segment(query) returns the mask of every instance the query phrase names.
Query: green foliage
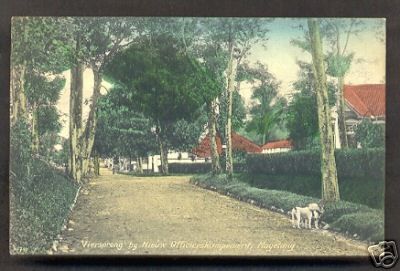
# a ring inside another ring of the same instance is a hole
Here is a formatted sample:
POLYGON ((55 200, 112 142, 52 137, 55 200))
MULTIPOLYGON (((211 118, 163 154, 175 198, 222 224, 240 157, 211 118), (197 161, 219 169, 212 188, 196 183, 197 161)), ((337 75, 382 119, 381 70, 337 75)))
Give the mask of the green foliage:
MULTIPOLYGON (((320 153, 317 151, 291 151, 291 152, 271 154, 249 154, 247 158, 248 171, 255 174, 259 173, 272 174, 297 175, 307 175, 320 176, 320 153)), ((380 181, 384 178, 384 149, 347 149, 345 150, 336 150, 335 155, 339 178, 350 177, 370 177, 375 178, 380 181)))
MULTIPOLYGON (((298 93, 293 96, 293 99, 289 105, 287 109, 286 119, 287 123, 286 125, 289 132, 289 137, 294 143, 294 147, 297 149, 311 149, 316 146, 314 144, 318 136, 318 124, 317 105, 315 100, 315 96, 305 95, 298 93)), ((317 142, 317 146, 319 146, 319 142, 317 142)))
POLYGON ((70 150, 69 141, 66 139, 62 138, 62 142, 61 143, 62 149, 55 152, 53 160, 56 164, 63 167, 67 167, 68 165, 68 160, 70 156, 70 150))
POLYGON ((36 253, 45 253, 60 230, 63 222, 67 215, 71 204, 76 194, 77 188, 74 183, 64 177, 45 162, 35 159, 31 155, 31 134, 26 123, 19 121, 11 128, 12 132, 10 138, 10 151, 12 155, 10 157, 10 251, 12 254, 17 253, 27 254, 36 253))
MULTIPOLYGON (((247 201, 253 200, 256 205, 265 208, 272 208, 273 205, 276 209, 281 209, 286 213, 291 210, 294 206, 305 206, 312 202, 319 202, 318 198, 300 195, 285 191, 261 189, 253 187, 241 181, 236 177, 232 181, 228 181, 227 177, 224 175, 213 176, 210 174, 191 177, 190 182, 204 188, 215 190, 220 193, 227 194, 240 200, 247 201)), ((344 201, 339 201, 337 203, 325 206, 325 212, 322 217, 322 221, 326 222, 333 226, 333 229, 345 233, 347 232, 352 235, 356 233, 363 239, 375 241, 383 239, 383 230, 384 220, 383 211, 371 209, 364 205, 357 204, 344 201)))
POLYGON ((327 67, 327 74, 334 77, 341 77, 345 76, 345 75, 350 68, 350 66, 354 56, 354 54, 342 55, 338 55, 335 53, 333 53, 332 52, 327 55, 326 59, 327 67))
POLYGON ((211 171, 211 163, 170 163, 168 164, 169 168, 169 172, 172 173, 196 174, 201 173, 207 173, 211 171))
POLYGON ((70 19, 63 17, 32 17, 13 17, 11 30, 12 40, 11 65, 17 65, 24 64, 32 71, 58 73, 67 69, 69 62, 67 58, 70 35, 69 23, 70 19))
MULTIPOLYGON (((211 163, 192 163, 188 162, 190 163, 170 163, 168 164, 169 168, 169 172, 172 174, 196 174, 200 173, 204 174, 210 172, 211 170, 211 163)), ((245 163, 235 162, 234 166, 235 172, 244 172, 246 169, 246 165, 245 163)))
POLYGON ((152 153, 156 151, 154 145, 156 138, 151 129, 154 124, 147 118, 130 106, 129 101, 123 97, 127 95, 126 89, 114 88, 107 94, 99 99, 97 111, 98 120, 94 144, 94 148, 97 153, 102 156, 107 156, 122 155, 134 157, 143 156, 152 153))
POLYGON ((216 80, 212 79, 209 69, 180 51, 173 37, 167 34, 152 37, 153 47, 146 44, 137 44, 118 54, 106 68, 105 73, 109 79, 119 86, 119 106, 124 106, 141 114, 152 121, 157 128, 157 133, 165 146, 179 150, 188 150, 196 144, 206 122, 206 117, 201 110, 205 103, 215 98, 222 88, 216 80))
POLYGON ((268 70, 266 66, 258 62, 254 68, 247 67, 247 71, 241 71, 241 76, 246 78, 249 82, 259 82, 259 85, 253 88, 252 98, 254 102, 250 109, 251 119, 247 124, 246 131, 254 131, 262 138, 260 143, 264 144, 267 140, 267 137, 270 137, 277 128, 281 127, 283 123, 284 109, 286 106, 286 99, 277 96, 280 83, 275 78, 268 70))
POLYGON ((374 242, 380 241, 384 239, 384 216, 382 212, 360 212, 354 213, 346 214, 342 216, 332 224, 333 228, 339 231, 352 231, 357 233, 361 238, 369 241, 374 242))
MULTIPOLYGON (((63 224, 69 212, 77 191, 77 186, 70 180, 65 178, 44 162, 37 160, 31 160, 31 180, 12 175, 10 179, 10 253, 31 254, 35 253, 44 254, 51 247, 52 242, 60 231, 63 224)), ((26 162, 24 161, 17 161, 20 163, 26 162)))
POLYGON ((166 135, 166 141, 169 147, 177 151, 189 151, 197 145, 199 137, 204 131, 204 128, 207 122, 207 118, 206 114, 202 114, 192 122, 187 122, 189 121, 183 119, 176 121, 172 126, 166 127, 166 131, 164 131, 166 135))
POLYGON ((165 122, 172 122, 181 118, 190 119, 196 111, 204 102, 201 92, 187 84, 192 83, 193 71, 191 63, 186 56, 180 54, 170 37, 159 37, 158 48, 150 48, 139 45, 132 46, 116 56, 113 60, 106 68, 106 74, 113 82, 122 86, 128 90, 126 93, 130 102, 133 102, 138 111, 142 113, 156 121, 165 122))
POLYGON ((357 127, 355 131, 355 135, 356 141, 360 143, 363 148, 371 148, 384 147, 385 143, 385 128, 383 124, 374 124, 370 119, 366 118, 361 121, 361 122, 357 127))
MULTIPOLYGON (((293 97, 287 108, 285 118, 286 122, 286 126, 289 132, 289 138, 293 140, 295 148, 300 150, 303 149, 310 149, 319 148, 320 145, 319 140, 318 115, 317 110, 317 104, 314 86, 314 78, 311 64, 305 62, 297 61, 300 71, 298 75, 299 79, 293 83, 293 88, 296 92, 293 97)), ((332 82, 328 82, 328 93, 330 106, 335 105, 335 99, 336 87, 332 82)))
MULTIPOLYGON (((235 132, 245 125, 246 114, 246 110, 244 101, 241 95, 238 91, 233 91, 232 96, 232 128, 235 132)), ((219 108, 220 112, 218 118, 218 130, 223 138, 225 138, 225 126, 227 115, 226 101, 224 93, 220 97, 220 101, 222 101, 219 108)))
MULTIPOLYGON (((260 188, 288 191, 298 194, 319 198, 321 197, 321 177, 313 175, 277 174, 255 174, 249 173, 238 176, 238 178, 244 182, 246 182, 253 186, 260 188)), ((370 177, 356 178, 343 177, 339 182, 340 191, 342 200, 366 205, 372 208, 383 209, 384 205, 384 182, 382 178, 378 179, 370 177)))
POLYGON ((10 176, 14 176, 15 178, 25 180, 23 181, 27 183, 16 183, 16 186, 22 186, 21 190, 22 189, 28 189, 28 187, 23 187, 32 182, 31 163, 31 146, 31 133, 28 124, 23 120, 19 120, 10 128, 12 132, 10 135, 10 176))
POLYGON ((51 80, 46 77, 45 75, 33 72, 28 72, 26 77, 25 88, 25 93, 30 103, 34 103, 35 102, 37 106, 44 105, 55 104, 59 99, 61 90, 64 88, 66 81, 64 77, 58 76, 51 80))

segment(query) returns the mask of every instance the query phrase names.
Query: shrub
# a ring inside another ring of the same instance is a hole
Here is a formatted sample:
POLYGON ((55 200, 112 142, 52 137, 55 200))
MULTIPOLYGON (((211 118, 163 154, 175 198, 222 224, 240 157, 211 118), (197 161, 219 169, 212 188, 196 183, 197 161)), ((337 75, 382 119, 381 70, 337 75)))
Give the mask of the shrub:
POLYGON ((333 228, 340 231, 346 231, 347 228, 349 232, 351 234, 357 233, 362 239, 374 242, 384 240, 384 227, 383 222, 384 218, 383 213, 371 212, 360 212, 354 213, 346 214, 342 216, 337 220, 332 223, 333 228))
MULTIPOLYGON (((227 181, 226 175, 213 176, 210 174, 192 177, 191 182, 204 188, 212 189, 225 194, 229 193, 233 196, 245 201, 252 200, 261 207, 281 209, 286 213, 291 210, 294 206, 305 206, 311 202, 318 202, 318 198, 301 195, 285 191, 262 189, 250 186, 249 184, 241 182, 237 175, 232 182, 227 181)), ((383 236, 383 232, 384 218, 383 211, 372 209, 364 205, 344 201, 340 201, 334 204, 327 205, 321 221, 329 223, 333 229, 345 233, 347 232, 352 235, 356 233, 363 239, 373 241, 382 240, 383 236)))
MULTIPOLYGON (((292 151, 292 152, 273 154, 249 154, 247 158, 248 175, 242 178, 246 181, 259 187, 265 187, 272 189, 286 190, 305 195, 319 197, 321 193, 320 155, 318 151, 292 151)), ((384 204, 384 168, 385 154, 384 149, 378 148, 373 149, 355 149, 337 150, 335 154, 338 173, 339 187, 340 192, 343 199, 354 202, 368 205, 374 208, 383 208, 384 204)))
POLYGON ((199 173, 207 173, 211 171, 211 163, 169 163, 168 165, 169 169, 169 173, 184 173, 188 174, 199 173))
MULTIPOLYGON (((291 151, 291 152, 272 154, 248 154, 246 162, 247 162, 248 172, 255 174, 261 173, 272 174, 299 175, 311 175, 320 176, 320 164, 320 152, 316 151, 291 151)), ((358 149, 336 150, 335 154, 338 173, 338 178, 348 177, 352 178, 361 177, 370 177, 375 178, 379 181, 383 180, 384 174, 384 169, 385 153, 383 148, 376 148, 374 149, 358 149)))
POLYGON ((70 180, 60 174, 44 162, 31 158, 30 175, 29 183, 26 178, 10 174, 10 254, 33 254, 35 253, 44 254, 51 244, 59 232, 67 216, 78 189, 77 185, 70 180))
MULTIPOLYGON (((200 173, 204 174, 210 172, 211 172, 211 163, 170 163, 168 164, 169 168, 169 173, 188 174, 196 174, 200 173)), ((247 167, 246 163, 234 163, 233 167, 235 172, 246 172, 247 168, 247 167)))
MULTIPOLYGON (((319 198, 321 197, 321 179, 319 176, 307 175, 292 175, 252 174, 248 173, 238 175, 238 178, 242 181, 259 188, 282 190, 289 191, 298 194, 319 198)), ((347 178, 344 177, 339 180, 340 195, 343 200, 366 205, 375 208, 382 209, 384 206, 384 182, 382 181, 377 182, 376 179, 370 178, 347 178)))

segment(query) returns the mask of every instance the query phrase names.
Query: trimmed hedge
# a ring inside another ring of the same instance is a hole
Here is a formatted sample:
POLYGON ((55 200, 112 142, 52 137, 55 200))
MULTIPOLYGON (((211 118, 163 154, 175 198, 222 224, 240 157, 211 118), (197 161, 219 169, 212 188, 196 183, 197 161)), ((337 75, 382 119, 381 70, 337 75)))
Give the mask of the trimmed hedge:
MULTIPOLYGON (((271 154, 248 154, 246 162, 247 162, 248 172, 255 174, 263 173, 268 174, 301 175, 310 175, 321 176, 320 167, 321 164, 319 151, 291 151, 291 152, 271 154)), ((335 155, 338 173, 338 177, 343 178, 347 177, 354 178, 375 178, 379 181, 383 181, 385 168, 384 164, 385 160, 385 154, 384 149, 380 148, 374 149, 356 149, 336 150, 335 155)))
MULTIPOLYGON (((253 187, 246 183, 240 182, 236 177, 232 182, 228 182, 225 175, 213 176, 208 174, 197 176, 191 178, 190 182, 201 187, 217 191, 217 192, 231 196, 243 201, 252 201, 257 205, 264 208, 268 208, 275 211, 280 209, 285 214, 295 206, 304 206, 311 202, 318 202, 318 198, 300 195, 285 191, 261 189, 253 187)), ((330 224, 333 230, 349 234, 350 235, 357 234, 362 240, 375 241, 383 240, 384 236, 384 211, 372 209, 364 205, 344 201, 340 201, 336 203, 326 206, 322 221, 330 224)))
MULTIPOLYGON (((259 174, 249 174, 239 174, 238 177, 241 181, 248 183, 253 186, 260 188, 282 190, 313 197, 321 197, 321 178, 318 176, 291 175, 259 174)), ((362 178, 343 178, 339 179, 340 198, 344 200, 366 205, 372 208, 383 209, 384 205, 384 182, 371 178, 362 178)))
MULTIPOLYGON (((209 173, 211 170, 211 163, 207 162, 208 163, 169 163, 168 165, 170 174, 195 174, 202 173, 200 174, 209 173)), ((234 171, 237 172, 246 172, 247 170, 247 164, 245 163, 234 163, 234 171)))

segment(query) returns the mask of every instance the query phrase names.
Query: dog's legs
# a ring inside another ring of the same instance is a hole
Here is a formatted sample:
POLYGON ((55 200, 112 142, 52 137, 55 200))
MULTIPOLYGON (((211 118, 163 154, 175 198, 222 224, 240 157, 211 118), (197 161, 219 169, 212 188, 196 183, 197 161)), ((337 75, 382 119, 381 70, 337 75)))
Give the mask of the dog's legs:
POLYGON ((292 227, 295 228, 296 227, 295 224, 295 208, 293 208, 291 212, 292 220, 292 227))
POLYGON ((301 212, 299 211, 298 210, 296 214, 297 218, 297 228, 301 229, 299 228, 301 228, 300 224, 301 218, 301 212))
POLYGON ((308 228, 311 229, 312 214, 313 213, 309 214, 307 218, 308 218, 308 228))
POLYGON ((318 224, 318 219, 315 219, 315 228, 318 229, 319 229, 318 224))

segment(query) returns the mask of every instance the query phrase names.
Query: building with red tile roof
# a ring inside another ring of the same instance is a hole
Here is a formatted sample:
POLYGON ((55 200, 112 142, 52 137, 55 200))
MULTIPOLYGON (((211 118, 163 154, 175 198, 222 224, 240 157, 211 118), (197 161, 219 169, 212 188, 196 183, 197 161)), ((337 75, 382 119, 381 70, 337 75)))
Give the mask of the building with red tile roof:
MULTIPOLYGON (((350 145, 357 146, 357 143, 354 136, 356 128, 361 121, 366 118, 371 119, 374 123, 381 124, 385 124, 385 112, 386 114, 385 105, 385 84, 363 84, 359 85, 344 85, 345 114, 346 128, 347 137, 350 145)), ((337 115, 335 112, 334 117, 334 136, 336 148, 340 148, 341 144, 339 138, 339 133, 337 115)))
POLYGON ((265 144, 261 146, 263 154, 264 153, 270 153, 285 152, 289 151, 293 148, 293 144, 292 140, 288 139, 285 139, 281 140, 277 140, 268 142, 265 144))
MULTIPOLYGON (((232 147, 234 151, 244 151, 248 153, 258 153, 262 152, 261 147, 256 144, 248 139, 232 131, 232 147)), ((198 157, 201 158, 211 157, 211 153, 210 136, 207 134, 200 142, 196 148, 195 147, 192 152, 198 157)), ((221 136, 217 133, 216 140, 218 154, 221 154, 223 149, 222 144, 221 136)))
POLYGON ((346 104, 349 108, 360 117, 375 117, 385 118, 385 84, 365 84, 361 85, 344 85, 344 96, 346 104))

